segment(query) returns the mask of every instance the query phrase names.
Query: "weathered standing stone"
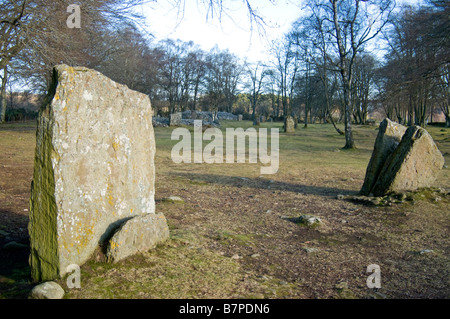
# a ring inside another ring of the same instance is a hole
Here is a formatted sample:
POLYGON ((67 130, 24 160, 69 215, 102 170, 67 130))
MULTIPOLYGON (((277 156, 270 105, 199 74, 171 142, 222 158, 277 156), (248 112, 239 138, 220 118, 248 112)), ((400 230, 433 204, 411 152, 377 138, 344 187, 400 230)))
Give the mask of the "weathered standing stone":
POLYGON ((182 113, 180 112, 176 113, 174 113, 170 114, 169 121, 169 126, 180 126, 182 123, 182 113))
POLYGON ((373 188, 373 192, 374 196, 381 196, 392 192, 411 191, 426 187, 430 187, 437 177, 438 172, 441 170, 444 164, 444 159, 429 133, 424 129, 418 126, 411 126, 406 131, 400 143, 395 150, 387 159, 373 188))
POLYGON ((157 214, 149 214, 136 216, 126 221, 115 233, 109 241, 106 255, 109 261, 116 262, 139 252, 144 252, 149 250, 165 240, 169 237, 169 231, 166 220, 163 214, 159 213, 157 214))
POLYGON ((369 164, 367 168, 364 182, 360 192, 361 195, 369 195, 377 180, 388 156, 393 153, 400 142, 406 130, 404 126, 386 119, 380 123, 379 130, 375 143, 373 152, 369 164))
POLYGON ((292 116, 288 116, 285 118, 284 125, 284 132, 287 133, 294 133, 295 131, 295 125, 294 120, 292 116))
POLYGON ((155 174, 154 162, 155 144, 149 97, 118 84, 96 71, 81 67, 74 68, 64 65, 54 67, 52 84, 45 104, 40 112, 38 120, 34 173, 31 190, 29 231, 31 251, 30 262, 33 281, 53 280, 65 274, 70 264, 82 265, 91 255, 99 244, 109 238, 114 230, 126 219, 137 214, 155 214, 154 190, 155 174))
POLYGON ((240 114, 238 116, 238 121, 242 121, 243 120, 243 116, 244 115, 240 114))

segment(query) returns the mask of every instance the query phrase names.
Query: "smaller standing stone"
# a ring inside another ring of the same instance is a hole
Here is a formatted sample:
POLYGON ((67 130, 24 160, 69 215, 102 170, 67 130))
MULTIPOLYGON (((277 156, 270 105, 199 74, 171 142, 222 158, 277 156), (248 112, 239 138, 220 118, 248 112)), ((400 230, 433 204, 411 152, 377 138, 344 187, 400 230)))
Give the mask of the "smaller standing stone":
POLYGON ((402 125, 389 120, 390 119, 385 119, 380 123, 379 130, 375 143, 373 152, 370 161, 366 170, 365 180, 360 192, 361 195, 369 195, 378 179, 385 163, 387 159, 395 150, 399 144, 406 130, 406 127, 402 125))
POLYGON ((180 126, 182 121, 182 114, 183 113, 180 112, 176 113, 170 114, 169 122, 169 126, 180 126))
POLYGON ((392 192, 414 191, 420 188, 431 187, 438 175, 444 164, 444 158, 434 142, 430 134, 424 129, 418 126, 411 126, 405 132, 400 143, 392 154, 387 159, 372 190, 374 196, 382 196, 392 192))
POLYGON ((65 293, 63 289, 60 285, 55 282, 51 281, 47 282, 45 282, 38 285, 33 288, 30 293, 29 298, 30 299, 61 299, 63 298, 65 293))
POLYGON ((284 127, 284 132, 287 133, 294 133, 295 131, 295 127, 294 118, 293 120, 292 116, 287 116, 285 120, 284 127))
POLYGON ((116 232, 109 241, 106 255, 108 260, 112 262, 116 262, 139 252, 145 252, 153 248, 158 244, 169 238, 169 230, 165 216, 161 213, 155 214, 147 214, 134 217, 126 221, 116 232))
POLYGON ((238 121, 242 121, 243 120, 243 116, 244 115, 240 114, 238 116, 238 121))

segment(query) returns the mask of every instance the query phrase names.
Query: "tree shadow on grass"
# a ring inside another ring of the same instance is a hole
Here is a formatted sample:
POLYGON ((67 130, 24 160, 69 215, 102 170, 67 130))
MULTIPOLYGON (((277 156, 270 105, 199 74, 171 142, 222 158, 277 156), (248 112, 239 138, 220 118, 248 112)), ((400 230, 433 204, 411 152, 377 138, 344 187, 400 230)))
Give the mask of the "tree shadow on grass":
POLYGON ((18 299, 27 298, 29 292, 32 287, 31 282, 31 274, 28 260, 30 253, 29 237, 11 232, 11 225, 4 221, 12 220, 16 215, 14 212, 6 210, 0 210, 0 214, 2 215, 2 224, 0 236, 0 298, 16 298, 18 299))
POLYGON ((230 176, 211 174, 188 173, 180 172, 173 172, 169 175, 185 178, 189 180, 193 184, 206 183, 206 184, 210 183, 226 185, 238 187, 243 187, 259 189, 268 189, 274 191, 286 191, 305 194, 308 195, 315 195, 327 197, 335 197, 339 194, 348 195, 357 193, 357 191, 342 189, 331 187, 307 185, 302 184, 274 181, 267 178, 248 178, 236 176, 230 176))

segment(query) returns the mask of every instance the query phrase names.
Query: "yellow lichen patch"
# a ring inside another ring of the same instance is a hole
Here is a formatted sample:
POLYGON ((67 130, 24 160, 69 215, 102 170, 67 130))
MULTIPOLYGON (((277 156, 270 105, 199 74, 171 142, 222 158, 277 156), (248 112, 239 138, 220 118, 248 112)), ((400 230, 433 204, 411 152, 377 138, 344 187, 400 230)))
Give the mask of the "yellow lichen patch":
POLYGON ((117 151, 119 146, 117 142, 115 141, 112 142, 112 146, 115 152, 116 151, 117 151))
POLYGON ((110 240, 109 245, 112 250, 113 250, 119 247, 119 244, 112 240, 110 240))
POLYGON ((112 206, 116 205, 115 204, 114 199, 110 194, 108 198, 108 203, 112 206))
POLYGON ((112 187, 110 183, 107 183, 107 190, 106 194, 108 202, 111 206, 115 206, 115 200, 112 194, 113 194, 112 191, 112 187))

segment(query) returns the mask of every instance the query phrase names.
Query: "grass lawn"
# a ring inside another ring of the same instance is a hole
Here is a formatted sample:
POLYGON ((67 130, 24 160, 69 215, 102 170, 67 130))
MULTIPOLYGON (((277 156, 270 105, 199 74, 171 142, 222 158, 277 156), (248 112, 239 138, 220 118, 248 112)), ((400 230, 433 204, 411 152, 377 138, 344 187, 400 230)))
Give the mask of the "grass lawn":
MULTIPOLYGON (((174 164, 171 159, 171 148, 178 142, 171 140, 172 128, 155 128, 156 146, 156 210, 165 214, 171 233, 169 240, 151 251, 131 257, 113 265, 105 262, 97 255, 81 267, 81 289, 68 289, 64 278, 58 281, 66 291, 66 298, 450 298, 450 236, 449 197, 430 190, 416 194, 416 201, 386 206, 368 206, 337 198, 338 194, 354 194, 361 188, 377 132, 375 126, 354 126, 356 150, 342 150, 345 138, 337 134, 331 125, 315 124, 305 129, 300 126, 293 134, 280 133, 280 167, 275 175, 260 175, 261 164, 174 164), (381 288, 376 291, 367 287, 367 265, 378 264, 381 270, 381 288), (324 222, 318 227, 307 227, 292 221, 304 213, 319 217, 324 222), (167 196, 178 196, 184 199, 183 203, 159 201, 167 196)), ((30 282, 28 260, 28 214, 35 141, 35 122, 0 125, 0 140, 2 144, 0 155, 0 298, 25 298, 33 286, 30 282), (6 242, 15 241, 20 246, 13 249, 1 249, 6 242)), ((427 127, 448 163, 450 158, 450 128, 427 127)), ((450 190, 449 169, 444 168, 436 183, 437 187, 450 190)), ((221 127, 251 127, 251 122, 223 122, 221 127)), ((261 127, 281 127, 283 123, 262 123, 261 127)))

